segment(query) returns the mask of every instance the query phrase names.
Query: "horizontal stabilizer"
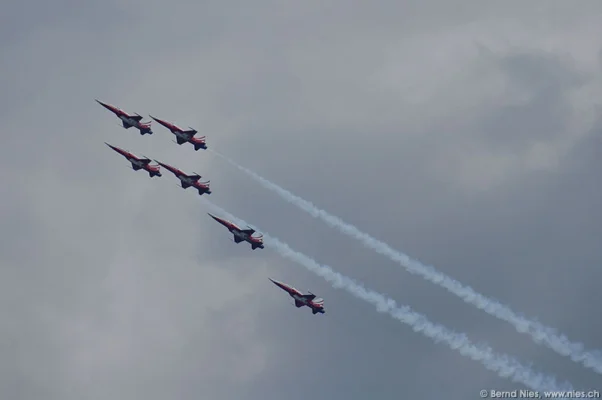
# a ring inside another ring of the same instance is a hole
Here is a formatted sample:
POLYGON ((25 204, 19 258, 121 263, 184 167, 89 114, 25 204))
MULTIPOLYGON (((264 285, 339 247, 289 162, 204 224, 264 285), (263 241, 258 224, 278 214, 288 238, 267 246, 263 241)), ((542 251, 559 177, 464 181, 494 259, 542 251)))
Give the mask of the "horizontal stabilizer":
POLYGON ((207 147, 205 143, 204 142, 196 143, 197 142, 193 143, 196 152, 197 151, 200 149, 207 149, 207 147))

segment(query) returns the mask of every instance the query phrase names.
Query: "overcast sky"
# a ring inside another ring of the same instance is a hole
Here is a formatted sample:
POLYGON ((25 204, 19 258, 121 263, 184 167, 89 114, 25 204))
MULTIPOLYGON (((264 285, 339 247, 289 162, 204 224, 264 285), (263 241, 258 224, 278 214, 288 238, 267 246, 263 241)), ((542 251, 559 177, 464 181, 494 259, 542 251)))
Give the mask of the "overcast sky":
POLYGON ((602 348, 601 302, 602 171, 602 2, 541 0, 492 2, 474 1, 186 1, 133 0, 28 2, 3 1, 0 14, 0 172, 2 179, 0 262, 0 305, 4 319, 0 339, 0 397, 13 400, 164 399, 260 400, 478 398, 479 389, 524 389, 486 369, 482 365, 424 337, 268 249, 251 251, 249 244, 234 244, 229 233, 206 215, 209 210, 194 191, 176 188, 177 179, 166 171, 160 179, 129 169, 127 161, 104 145, 104 141, 211 179, 213 202, 312 257, 444 325, 570 383, 578 390, 601 388, 601 376, 539 345, 507 324, 476 309, 295 208, 209 152, 174 144, 170 132, 154 122, 152 137, 118 127, 118 119, 93 101, 97 98, 146 117, 149 113, 206 135, 209 146, 415 258, 541 322, 554 327, 593 350, 602 348), (268 281, 269 276, 324 298, 327 314, 313 316, 308 309, 296 309, 287 295, 268 281))

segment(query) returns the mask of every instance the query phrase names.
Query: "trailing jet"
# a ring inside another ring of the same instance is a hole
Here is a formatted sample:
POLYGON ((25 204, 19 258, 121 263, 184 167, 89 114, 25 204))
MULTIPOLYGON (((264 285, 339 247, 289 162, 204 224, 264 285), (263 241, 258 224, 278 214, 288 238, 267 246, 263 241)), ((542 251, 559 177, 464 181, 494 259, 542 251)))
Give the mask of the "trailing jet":
POLYGON ((250 228, 248 229, 242 229, 233 223, 224 219, 220 218, 208 213, 212 218, 224 226, 234 235, 234 239, 235 243, 239 243, 245 241, 251 244, 252 250, 259 248, 264 249, 263 240, 263 235, 258 236, 256 237, 252 236, 255 232, 255 230, 250 228))
POLYGON ((125 157, 132 165, 132 169, 136 171, 142 169, 146 170, 151 178, 155 176, 161 177, 160 167, 157 165, 150 165, 151 160, 147 158, 139 158, 131 153, 127 151, 111 145, 105 142, 106 145, 117 152, 125 157))
POLYGON ((122 122, 123 128, 128 129, 132 127, 139 129, 141 135, 149 134, 153 133, 151 129, 151 122, 140 122, 144 118, 136 113, 131 115, 120 109, 112 105, 101 102, 99 100, 95 100, 100 104, 107 109, 115 114, 122 122))
POLYGON ((157 122, 170 130, 176 137, 177 144, 181 145, 187 142, 192 143, 196 151, 202 148, 203 149, 207 149, 206 142, 206 136, 198 137, 194 137, 195 134, 199 132, 189 126, 189 130, 184 130, 172 123, 156 118, 151 115, 150 117, 157 122))
POLYGON ((200 182, 201 175, 195 173, 191 175, 187 175, 182 171, 172 166, 160 162, 155 160, 157 163, 174 174, 180 181, 182 189, 186 189, 191 186, 198 190, 199 195, 207 194, 211 194, 211 191, 209 187, 209 181, 204 182, 200 182))
POLYGON ((310 292, 307 292, 310 294, 303 294, 298 290, 288 285, 269 278, 273 283, 279 287, 287 292, 295 301, 295 306, 298 308, 305 306, 311 308, 314 315, 318 313, 325 314, 324 305, 324 300, 320 298, 316 298, 316 296, 310 292))

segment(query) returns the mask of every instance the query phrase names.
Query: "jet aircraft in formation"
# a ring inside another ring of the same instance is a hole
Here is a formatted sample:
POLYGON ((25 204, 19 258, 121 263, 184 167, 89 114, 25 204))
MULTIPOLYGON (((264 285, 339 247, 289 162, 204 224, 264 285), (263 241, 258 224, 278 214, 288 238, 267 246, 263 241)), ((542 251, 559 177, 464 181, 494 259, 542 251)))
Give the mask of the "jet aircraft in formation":
POLYGON ((259 248, 264 249, 263 240, 263 235, 257 236, 258 237, 252 236, 256 231, 248 226, 248 229, 243 229, 239 227, 235 224, 231 222, 208 213, 213 219, 224 226, 234 235, 234 239, 235 243, 239 243, 243 241, 248 242, 251 246, 252 250, 259 248))
POLYGON ((151 118, 171 131, 176 137, 176 142, 179 146, 187 142, 193 144, 196 152, 200 149, 207 149, 205 137, 207 136, 195 137, 194 135, 199 132, 189 126, 189 130, 185 130, 179 127, 174 124, 157 118, 150 115, 151 118))
POLYGON ((181 170, 167 164, 155 160, 158 164, 171 172, 180 180, 181 186, 184 190, 192 186, 198 190, 199 195, 208 194, 212 194, 209 185, 210 181, 200 182, 201 175, 194 173, 190 175, 187 174, 182 171, 181 170))
POLYGON ((153 133, 150 126, 150 122, 140 122, 144 118, 137 113, 133 114, 130 114, 112 105, 95 100, 100 104, 107 109, 115 114, 122 122, 123 128, 128 129, 132 127, 139 129, 141 135, 149 134, 153 133))
POLYGON ((285 291, 294 299, 295 305, 298 308, 305 306, 311 308, 313 314, 321 313, 325 314, 324 304, 324 300, 320 298, 316 298, 316 296, 310 292, 307 292, 310 294, 303 294, 298 290, 288 285, 270 278, 268 279, 285 291))
POLYGON ((146 170, 151 178, 155 176, 161 177, 160 167, 157 165, 150 165, 151 161, 149 158, 139 158, 131 153, 118 147, 109 144, 105 142, 106 145, 117 152, 125 157, 132 165, 132 169, 136 171, 142 169, 146 170))
MULTIPOLYGON (((161 177, 160 166, 173 173, 180 181, 181 187, 185 189, 192 186, 198 190, 199 195, 210 194, 209 182, 200 182, 201 176, 197 173, 189 175, 179 169, 167 164, 155 160, 158 165, 151 165, 152 160, 147 157, 140 158, 130 152, 104 142, 107 146, 123 156, 131 163, 133 170, 137 171, 142 169, 148 172, 150 177, 161 177)), ((287 292, 295 301, 295 306, 299 308, 305 306, 309 307, 314 315, 319 313, 325 314, 323 299, 317 298, 313 293, 303 294, 291 286, 269 278, 276 285, 287 292)), ((248 242, 253 250, 264 247, 263 240, 263 235, 253 236, 256 232, 253 228, 243 229, 225 219, 209 214, 215 220, 224 226, 233 234, 235 243, 248 242)), ((179 145, 188 142, 194 145, 195 150, 206 149, 205 136, 195 138, 197 131, 192 128, 184 130, 171 123, 151 116, 151 118, 169 129, 175 136, 179 145)), ((96 100, 101 105, 114 113, 121 120, 125 130, 134 127, 140 130, 141 135, 153 133, 150 127, 150 122, 145 123, 141 122, 143 117, 138 114, 131 115, 116 107, 96 100)))

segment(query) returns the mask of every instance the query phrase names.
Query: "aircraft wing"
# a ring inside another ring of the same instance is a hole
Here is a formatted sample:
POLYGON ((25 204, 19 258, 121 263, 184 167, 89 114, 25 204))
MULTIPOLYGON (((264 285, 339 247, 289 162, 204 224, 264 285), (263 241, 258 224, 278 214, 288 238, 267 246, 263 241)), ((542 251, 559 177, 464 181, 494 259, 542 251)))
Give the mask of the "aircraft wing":
POLYGON ((234 239, 235 243, 239 243, 243 241, 244 240, 237 236, 234 236, 234 239))
POLYGON ((141 168, 141 167, 133 163, 132 164, 132 168, 136 171, 140 170, 141 168))
POLYGON ((181 186, 185 189, 191 186, 190 184, 183 181, 181 181, 181 186))
POLYGON ((295 306, 298 308, 302 307, 304 304, 304 303, 298 300, 295 300, 295 306))
POLYGON ((316 297, 315 295, 310 293, 310 294, 303 295, 303 297, 311 301, 312 300, 316 297))
POLYGON ((179 145, 186 143, 187 141, 186 139, 178 136, 179 137, 176 137, 177 144, 181 144, 179 145))
POLYGON ((144 118, 142 116, 138 115, 130 115, 129 118, 131 118, 131 119, 136 121, 140 121, 144 118))
POLYGON ((253 229, 245 229, 243 230, 240 231, 249 235, 249 236, 255 233, 255 230, 253 229))
POLYGON ((139 161, 147 165, 152 161, 149 159, 140 159, 139 161))

